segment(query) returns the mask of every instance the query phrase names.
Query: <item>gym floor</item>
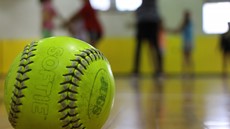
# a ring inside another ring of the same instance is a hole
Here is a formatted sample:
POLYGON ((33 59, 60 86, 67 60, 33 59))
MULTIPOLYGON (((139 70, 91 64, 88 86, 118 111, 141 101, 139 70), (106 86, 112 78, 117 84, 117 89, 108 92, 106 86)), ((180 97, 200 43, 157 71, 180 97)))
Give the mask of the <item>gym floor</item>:
MULTIPOLYGON (((126 77, 116 76, 116 96, 114 105, 110 116, 103 129, 230 129, 230 122, 229 124, 230 117, 229 113, 230 107, 229 101, 230 84, 230 80, 226 78, 218 76, 190 77, 167 77, 162 80, 157 80, 147 76, 138 77, 124 76, 126 77)), ((3 101, 4 83, 4 77, 2 77, 0 81, 0 129, 12 129, 8 121, 7 114, 5 110, 3 101)))

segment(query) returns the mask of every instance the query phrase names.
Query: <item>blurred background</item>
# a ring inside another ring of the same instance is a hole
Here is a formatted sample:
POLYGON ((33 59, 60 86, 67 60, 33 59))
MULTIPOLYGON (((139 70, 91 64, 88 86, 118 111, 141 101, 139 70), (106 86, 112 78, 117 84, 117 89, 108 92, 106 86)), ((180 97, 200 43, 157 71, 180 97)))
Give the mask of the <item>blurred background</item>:
MULTIPOLYGON (((141 0, 126 0, 127 4, 121 0, 91 0, 94 8, 98 10, 98 14, 104 30, 104 37, 97 46, 106 56, 110 61, 115 74, 124 75, 130 74, 132 70, 135 50, 135 16, 134 12, 141 3, 141 0)), ((218 16, 218 9, 207 9, 210 14, 207 20, 209 24, 203 20, 203 6, 206 1, 196 0, 191 1, 187 0, 177 0, 173 1, 167 0, 158 0, 158 9, 166 27, 174 29, 181 25, 183 18, 183 14, 186 9, 191 11, 194 28, 194 40, 195 44, 194 51, 194 74, 220 74, 222 69, 221 58, 218 39, 218 34, 212 32, 212 28, 217 28, 218 28, 218 22, 220 16, 225 17, 227 16, 223 14, 218 16), (206 24, 207 34, 203 31, 206 24), (211 32, 207 29, 211 28, 211 32)), ((24 45, 33 40, 41 38, 41 7, 38 0, 22 0, 18 1, 10 0, 1 0, 0 3, 0 43, 1 47, 0 68, 0 73, 5 74, 9 68, 10 64, 17 53, 22 50, 24 45)), ((164 68, 166 74, 180 74, 181 72, 182 54, 181 49, 181 34, 176 34, 166 33, 164 60, 164 68)), ((56 20, 57 27, 54 30, 54 35, 69 35, 66 29, 57 26, 62 22, 67 19, 80 9, 83 1, 77 0, 68 0, 68 2, 60 0, 54 0, 53 3, 57 12, 63 17, 63 20, 56 20)), ((144 44, 142 54, 143 57, 141 61, 142 63, 141 70, 143 74, 150 74, 154 69, 149 61, 148 45, 144 44)), ((227 23, 224 28, 227 29, 227 23)), ((217 29, 216 32, 219 33, 217 29)))
MULTIPOLYGON (((133 74, 136 46, 136 11, 142 3, 142 0, 90 0, 93 9, 96 10, 103 29, 103 37, 95 46, 107 57, 111 65, 115 77, 116 87, 116 94, 114 106, 111 115, 103 129, 230 129, 230 116, 229 81, 228 74, 230 69, 227 64, 230 57, 224 56, 221 47, 221 35, 228 31, 230 19, 230 0, 158 0, 157 5, 160 17, 163 22, 164 33, 163 44, 161 51, 163 62, 163 75, 156 79, 152 75, 156 69, 152 60, 151 49, 149 52, 149 44, 144 42, 142 46, 139 71, 139 76, 133 74), (185 76, 184 67, 189 64, 184 63, 185 58, 183 51, 183 33, 175 31, 183 25, 184 15, 185 11, 189 11, 191 17, 193 28, 192 68, 188 70, 189 76, 185 76)), ((0 0, 0 73, 1 77, 0 82, 0 129, 12 129, 7 119, 7 114, 4 108, 3 100, 4 92, 4 80, 11 64, 16 55, 23 50, 24 46, 32 41, 38 40, 42 38, 42 6, 38 0, 0 0)), ((79 0, 53 0, 52 3, 59 17, 54 20, 53 36, 71 36, 70 32, 62 25, 83 7, 83 1, 79 0)))

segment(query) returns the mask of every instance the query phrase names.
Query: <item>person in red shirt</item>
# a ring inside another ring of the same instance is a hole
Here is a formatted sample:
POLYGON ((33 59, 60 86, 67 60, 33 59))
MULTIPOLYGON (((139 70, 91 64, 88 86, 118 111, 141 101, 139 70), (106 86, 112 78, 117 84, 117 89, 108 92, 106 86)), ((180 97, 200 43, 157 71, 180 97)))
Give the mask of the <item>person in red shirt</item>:
POLYGON ((75 24, 76 26, 77 21, 82 20, 83 22, 84 28, 85 28, 88 39, 89 40, 85 42, 87 42, 94 46, 98 43, 98 41, 102 38, 103 32, 101 24, 97 16, 97 12, 92 7, 89 0, 82 0, 83 2, 84 3, 82 8, 68 20, 66 24, 69 28, 70 33, 72 33, 72 35, 76 35, 73 37, 77 37, 75 32, 81 30, 74 30, 74 28, 73 24, 75 24))
POLYGON ((40 0, 41 5, 42 9, 42 37, 44 38, 53 36, 54 22, 53 23, 54 18, 58 17, 57 16, 56 9, 55 11, 54 7, 52 3, 52 0, 40 0))

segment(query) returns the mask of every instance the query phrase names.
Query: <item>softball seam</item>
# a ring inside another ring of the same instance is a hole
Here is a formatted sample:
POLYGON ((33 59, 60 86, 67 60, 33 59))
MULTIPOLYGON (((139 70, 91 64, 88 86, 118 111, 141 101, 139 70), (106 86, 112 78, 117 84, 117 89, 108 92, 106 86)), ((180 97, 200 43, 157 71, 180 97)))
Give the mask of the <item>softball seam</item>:
POLYGON ((59 84, 61 85, 63 89, 59 93, 61 97, 59 101, 57 102, 61 105, 61 109, 58 111, 60 112, 62 117, 60 119, 63 123, 62 127, 68 129, 86 129, 86 128, 80 120, 82 119, 78 118, 77 107, 78 109, 76 102, 77 101, 76 96, 78 93, 77 89, 79 86, 80 88, 79 83, 81 80, 81 76, 84 76, 84 72, 90 64, 91 62, 96 61, 100 59, 104 60, 108 61, 107 60, 100 51, 99 51, 95 49, 85 49, 87 50, 82 50, 80 54, 75 54, 76 59, 70 60, 73 64, 70 66, 65 67, 70 71, 68 73, 64 74, 63 75, 65 79, 65 81, 59 84))
POLYGON ((15 127, 17 123, 18 115, 19 112, 20 114, 20 109, 18 108, 24 104, 22 102, 21 99, 26 96, 23 94, 23 90, 27 88, 26 84, 25 86, 25 81, 29 80, 29 78, 27 75, 27 73, 31 71, 33 69, 30 69, 29 65, 33 63, 34 63, 31 59, 31 58, 36 55, 32 52, 36 51, 35 47, 37 46, 37 42, 33 42, 30 44, 26 45, 22 53, 20 61, 19 68, 17 72, 16 82, 14 85, 13 95, 11 98, 10 110, 9 115, 9 120, 12 126, 15 127))

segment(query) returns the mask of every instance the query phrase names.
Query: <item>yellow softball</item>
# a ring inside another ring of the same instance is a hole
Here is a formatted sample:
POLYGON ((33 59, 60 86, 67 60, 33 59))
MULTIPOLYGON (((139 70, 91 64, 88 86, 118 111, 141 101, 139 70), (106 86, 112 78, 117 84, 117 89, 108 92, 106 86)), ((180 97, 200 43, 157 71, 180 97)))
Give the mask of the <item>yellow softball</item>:
POLYGON ((12 64, 5 80, 5 87, 4 100, 10 123, 16 129, 101 129, 108 118, 113 104, 115 89, 114 79, 109 62, 101 52, 83 41, 68 37, 52 37, 33 42, 25 46, 24 50, 18 55, 12 64))

